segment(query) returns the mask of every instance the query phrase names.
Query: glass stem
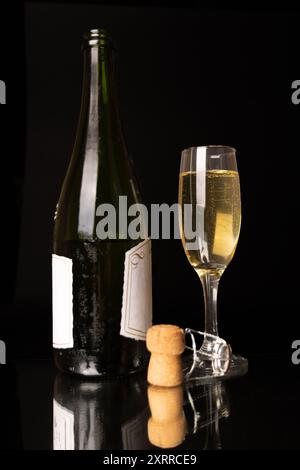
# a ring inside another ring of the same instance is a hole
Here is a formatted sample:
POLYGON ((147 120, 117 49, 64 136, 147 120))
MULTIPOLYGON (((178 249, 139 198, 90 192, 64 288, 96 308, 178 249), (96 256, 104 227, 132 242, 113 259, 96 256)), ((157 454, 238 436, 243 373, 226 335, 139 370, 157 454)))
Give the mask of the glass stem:
MULTIPOLYGON (((202 284, 204 294, 205 308, 205 333, 211 334, 217 336, 218 336, 217 309, 217 303, 218 287, 220 279, 220 274, 207 272, 205 273, 202 272, 199 276, 202 284)), ((215 340, 213 338, 205 337, 204 341, 201 348, 201 351, 210 354, 212 351, 215 340)))

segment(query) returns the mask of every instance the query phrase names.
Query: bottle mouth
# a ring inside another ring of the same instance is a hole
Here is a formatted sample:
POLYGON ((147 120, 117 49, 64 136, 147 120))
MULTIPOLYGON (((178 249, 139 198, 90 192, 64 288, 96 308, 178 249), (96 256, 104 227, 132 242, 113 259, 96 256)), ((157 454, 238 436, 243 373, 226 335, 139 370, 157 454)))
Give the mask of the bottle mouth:
POLYGON ((111 35, 107 30, 100 28, 96 28, 88 31, 83 35, 83 46, 86 47, 100 46, 104 46, 108 45, 114 48, 111 35))

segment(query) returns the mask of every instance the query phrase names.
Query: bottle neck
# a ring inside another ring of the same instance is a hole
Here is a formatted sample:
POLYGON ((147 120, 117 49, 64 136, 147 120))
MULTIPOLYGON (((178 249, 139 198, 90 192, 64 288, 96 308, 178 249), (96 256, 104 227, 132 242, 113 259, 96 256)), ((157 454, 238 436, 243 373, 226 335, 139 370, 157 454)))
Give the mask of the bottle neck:
POLYGON ((115 84, 113 56, 113 51, 110 45, 107 44, 90 46, 84 48, 84 67, 83 82, 82 99, 80 115, 80 127, 85 135, 88 133, 88 140, 92 139, 94 145, 99 142, 100 128, 102 132, 108 131, 121 132, 120 129, 115 84))
MULTIPOLYGON (((119 166, 119 161, 126 153, 126 149, 121 128, 118 110, 115 86, 113 55, 113 48, 107 36, 96 30, 95 38, 90 33, 85 40, 84 47, 84 70, 82 99, 79 123, 73 155, 75 160, 79 161, 82 166, 79 205, 78 232, 82 238, 93 238, 95 231, 95 218, 97 195, 101 167, 101 174, 114 174, 115 168, 119 166)), ((105 186, 102 185, 102 192, 105 196, 105 186)))

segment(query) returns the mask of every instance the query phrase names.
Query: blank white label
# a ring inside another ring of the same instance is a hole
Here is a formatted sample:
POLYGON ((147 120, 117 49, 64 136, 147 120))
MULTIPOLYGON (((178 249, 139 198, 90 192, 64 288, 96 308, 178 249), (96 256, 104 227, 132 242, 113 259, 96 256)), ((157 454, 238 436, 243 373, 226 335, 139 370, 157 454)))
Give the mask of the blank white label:
POLYGON ((140 243, 125 253, 125 262, 122 305, 121 320, 121 326, 120 335, 138 340, 145 340, 147 330, 152 324, 152 279, 151 256, 151 242, 149 239, 140 243))
POLYGON ((53 450, 74 450, 75 445, 74 434, 74 413, 66 408, 62 406, 54 399, 53 402, 53 450))
POLYGON ((52 286, 53 326, 53 347, 59 349, 73 348, 73 295, 72 290, 73 286, 72 259, 65 257, 52 254, 52 286))

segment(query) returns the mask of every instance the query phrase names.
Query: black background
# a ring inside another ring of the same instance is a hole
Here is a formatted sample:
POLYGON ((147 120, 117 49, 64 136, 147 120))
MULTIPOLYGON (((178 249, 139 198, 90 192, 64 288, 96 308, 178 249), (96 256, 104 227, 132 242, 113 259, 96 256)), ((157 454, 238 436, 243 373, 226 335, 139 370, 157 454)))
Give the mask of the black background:
MULTIPOLYGON (((2 18, 0 78, 7 85, 7 104, 0 107, 1 129, 1 196, 2 208, 1 239, 1 291, 0 338, 6 341, 9 361, 19 356, 51 356, 51 263, 53 214, 74 141, 80 102, 82 72, 81 37, 83 32, 93 27, 104 27, 111 31, 118 48, 118 87, 122 118, 129 151, 134 161, 146 204, 177 202, 178 173, 181 149, 193 145, 222 144, 236 147, 241 181, 243 212, 242 231, 234 259, 222 278, 219 293, 219 315, 220 333, 230 341, 234 350, 245 354, 279 352, 290 360, 292 340, 300 338, 298 282, 298 189, 297 172, 299 156, 298 129, 300 108, 291 103, 291 82, 297 78, 297 13, 291 10, 225 9, 201 8, 196 1, 179 4, 142 2, 118 4, 29 3, 15 5, 15 9, 2 18)), ((202 290, 196 274, 188 264, 179 240, 160 240, 153 243, 154 321, 194 327, 203 326, 204 312, 202 290)))

